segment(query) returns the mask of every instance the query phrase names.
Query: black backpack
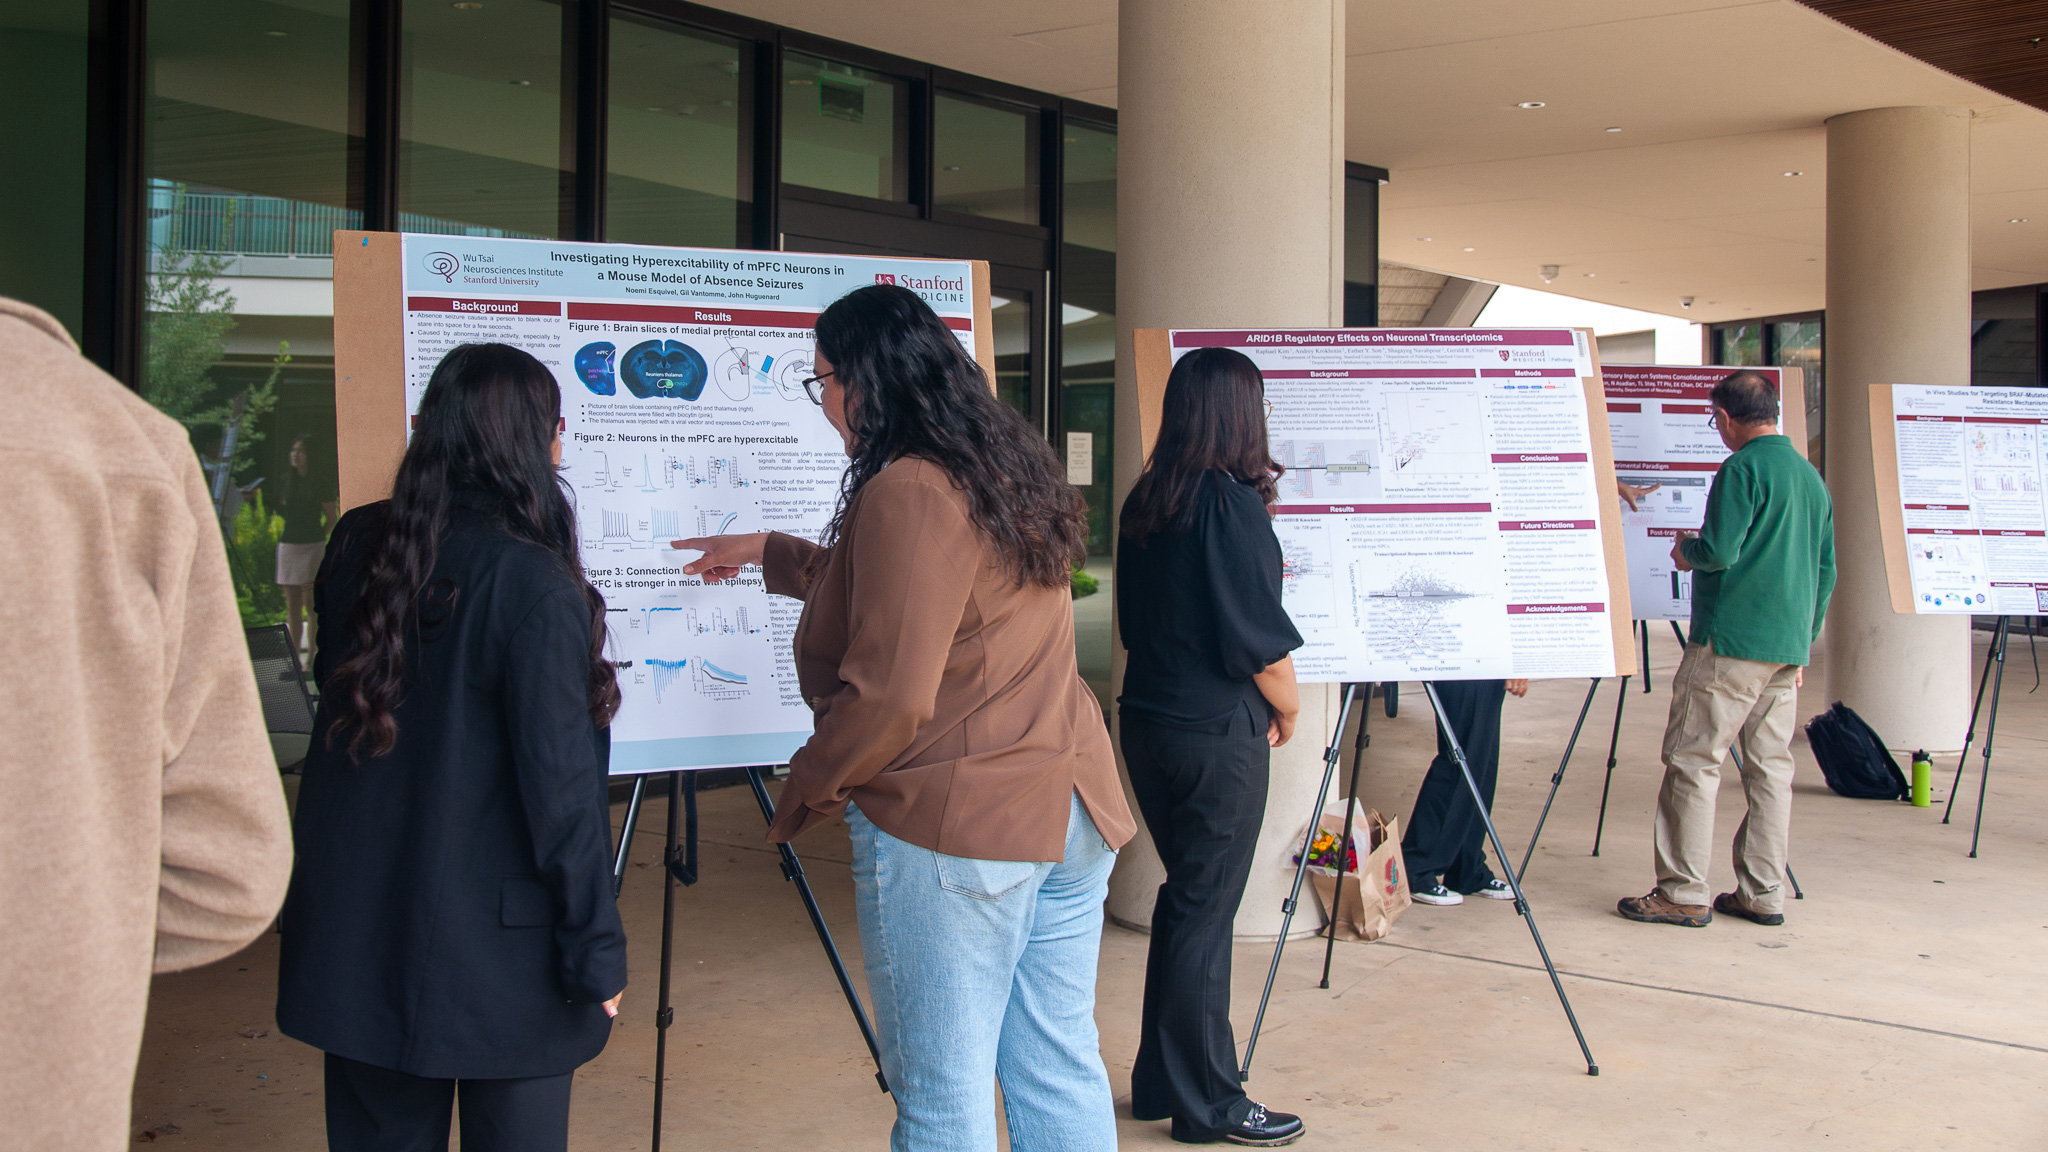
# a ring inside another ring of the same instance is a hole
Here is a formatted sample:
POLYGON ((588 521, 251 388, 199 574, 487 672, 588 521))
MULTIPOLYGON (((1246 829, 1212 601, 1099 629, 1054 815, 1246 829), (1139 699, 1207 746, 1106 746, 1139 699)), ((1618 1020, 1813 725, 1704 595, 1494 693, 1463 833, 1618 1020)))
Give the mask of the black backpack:
POLYGON ((1805 728, 1812 752, 1830 788, 1842 796, 1861 799, 1904 800, 1911 796, 1910 785, 1880 736, 1855 712, 1838 701, 1828 710, 1809 721, 1805 728))

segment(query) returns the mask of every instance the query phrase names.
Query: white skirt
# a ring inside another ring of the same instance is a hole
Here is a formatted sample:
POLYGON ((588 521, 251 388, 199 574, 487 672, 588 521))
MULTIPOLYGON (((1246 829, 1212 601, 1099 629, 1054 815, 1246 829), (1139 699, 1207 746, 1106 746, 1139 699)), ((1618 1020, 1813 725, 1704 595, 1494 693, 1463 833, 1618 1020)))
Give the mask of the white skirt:
POLYGON ((280 586, 309 585, 314 584, 319 566, 324 556, 325 543, 320 542, 305 543, 280 543, 277 548, 275 583, 280 586))

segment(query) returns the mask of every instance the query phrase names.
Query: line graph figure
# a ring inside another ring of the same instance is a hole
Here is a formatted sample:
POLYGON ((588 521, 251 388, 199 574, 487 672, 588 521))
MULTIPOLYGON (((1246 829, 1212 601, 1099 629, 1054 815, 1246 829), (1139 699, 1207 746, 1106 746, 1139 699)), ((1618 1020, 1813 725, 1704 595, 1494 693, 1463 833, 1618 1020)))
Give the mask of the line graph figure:
POLYGON ((694 686, 697 692, 708 699, 721 700, 742 700, 748 693, 748 678, 743 674, 726 670, 700 657, 693 662, 694 686))
POLYGON ((660 701, 665 691, 682 678, 690 662, 686 660, 672 661, 655 658, 647 658, 644 662, 650 670, 651 685, 657 701, 660 701))
POLYGON ((602 490, 617 490, 622 486, 620 480, 613 472, 608 453, 602 450, 596 450, 595 455, 598 461, 597 467, 592 470, 592 482, 589 487, 602 490))
POLYGON ((652 509, 650 515, 653 538, 659 540, 671 540, 683 538, 680 530, 681 522, 681 513, 673 510, 652 509))
POLYGON ((603 541, 628 541, 632 539, 630 528, 630 514, 601 507, 600 513, 603 541))
POLYGON ((654 627, 656 613, 678 613, 686 611, 678 606, 651 606, 642 609, 641 629, 643 634, 651 638, 654 627))
POLYGON ((721 485, 733 488, 752 487, 752 482, 744 476, 738 457, 709 457, 700 473, 697 459, 693 457, 679 466, 688 484, 694 487, 712 487, 721 485))
POLYGON ((737 520, 738 513, 712 509, 704 509, 699 511, 697 519, 697 536, 709 536, 725 534, 737 520))
POLYGON ((663 464, 658 471, 650 465, 648 456, 643 453, 642 472, 642 484, 638 487, 641 492, 659 493, 674 487, 675 459, 664 454, 663 464), (657 479, 664 480, 666 484, 658 483, 657 479))
POLYGON ((714 607, 711 612, 710 622, 706 623, 700 617, 696 609, 687 609, 684 619, 685 631, 693 635, 719 635, 734 636, 760 633, 762 628, 750 626, 747 610, 743 607, 735 609, 735 619, 727 620, 723 607, 714 607))

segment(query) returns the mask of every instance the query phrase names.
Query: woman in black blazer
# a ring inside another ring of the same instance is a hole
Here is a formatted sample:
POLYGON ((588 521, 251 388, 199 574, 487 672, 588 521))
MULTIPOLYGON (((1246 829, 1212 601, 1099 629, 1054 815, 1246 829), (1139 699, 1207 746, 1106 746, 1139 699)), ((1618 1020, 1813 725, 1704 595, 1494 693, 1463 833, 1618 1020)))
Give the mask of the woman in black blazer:
POLYGON ((1120 635, 1129 655, 1119 711, 1119 736, 1130 783, 1166 872, 1153 912, 1138 1054, 1132 1071, 1132 1112, 1140 1120, 1170 1119, 1175 1141, 1276 1146, 1296 1141, 1304 1130, 1299 1117, 1266 1109, 1247 1098, 1239 1081, 1229 1013, 1232 922, 1246 886, 1266 804, 1270 749, 1289 739, 1300 707, 1290 652, 1303 643, 1282 604, 1282 555, 1269 514, 1280 470, 1268 451, 1261 373, 1247 357, 1230 349, 1204 347, 1181 357, 1168 378, 1156 444, 1120 515, 1115 584, 1120 635))
POLYGON ((459 1091, 464 1152, 541 1152, 566 1148, 571 1073, 605 1046, 627 974, 624 934, 610 887, 606 727, 619 699, 612 666, 603 659, 604 601, 581 574, 571 506, 558 479, 560 393, 549 371, 525 351, 489 344, 454 348, 433 373, 389 500, 354 510, 339 522, 316 582, 322 700, 297 804, 295 869, 284 912, 278 1016, 281 1031, 324 1050, 329 1148, 342 1152, 446 1149, 452 1101, 459 1091))

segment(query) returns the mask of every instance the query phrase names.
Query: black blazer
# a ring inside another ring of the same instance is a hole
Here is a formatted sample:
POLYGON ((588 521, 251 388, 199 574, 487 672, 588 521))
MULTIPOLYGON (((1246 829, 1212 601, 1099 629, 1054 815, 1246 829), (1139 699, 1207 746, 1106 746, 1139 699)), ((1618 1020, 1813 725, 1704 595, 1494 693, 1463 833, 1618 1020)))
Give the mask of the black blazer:
MULTIPOLYGON (((282 1032, 323 1050, 376 1066, 434 1078, 517 1078, 564 1074, 598 1055, 612 1030, 601 1004, 627 985, 625 938, 610 885, 607 734, 588 715, 589 615, 580 591, 557 557, 493 527, 484 500, 459 495, 406 651, 406 696, 395 713, 399 740, 389 756, 352 763, 344 738, 328 748, 329 709, 320 708, 294 818, 296 861, 284 911, 277 1019, 282 1032)), ((320 646, 314 672, 323 689, 352 648, 346 622, 363 584, 366 544, 380 530, 386 504, 352 510, 338 524, 315 584, 320 646)))

